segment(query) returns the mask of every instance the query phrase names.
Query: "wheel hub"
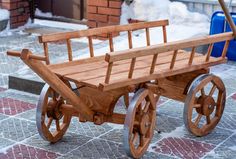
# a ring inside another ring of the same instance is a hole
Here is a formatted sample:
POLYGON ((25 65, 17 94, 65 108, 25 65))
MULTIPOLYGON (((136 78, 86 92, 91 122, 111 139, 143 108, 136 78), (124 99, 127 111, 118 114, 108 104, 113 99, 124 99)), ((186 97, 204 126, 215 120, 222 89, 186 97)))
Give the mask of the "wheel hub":
POLYGON ((49 119, 51 117, 56 120, 60 120, 61 119, 63 115, 60 109, 60 107, 63 103, 64 104, 63 100, 59 99, 60 100, 56 101, 52 99, 51 99, 48 104, 47 111, 47 115, 49 119))
POLYGON ((198 113, 203 115, 208 116, 212 114, 215 108, 216 104, 213 98, 214 97, 208 96, 204 96, 206 97, 201 96, 201 98, 200 96, 197 103, 201 104, 201 107, 196 109, 198 113))
POLYGON ((141 120, 140 127, 140 133, 143 135, 145 135, 147 132, 151 124, 150 122, 150 118, 149 118, 148 114, 144 114, 141 120))

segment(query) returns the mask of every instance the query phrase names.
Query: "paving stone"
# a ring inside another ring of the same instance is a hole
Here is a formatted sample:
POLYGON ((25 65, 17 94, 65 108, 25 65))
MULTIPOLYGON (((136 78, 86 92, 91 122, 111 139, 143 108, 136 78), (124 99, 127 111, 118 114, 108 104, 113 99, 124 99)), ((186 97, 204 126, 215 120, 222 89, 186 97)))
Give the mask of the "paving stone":
MULTIPOLYGON (((235 114, 236 114, 236 108, 235 110, 236 103, 236 99, 235 101, 234 96, 230 96, 232 97, 227 98, 225 107, 224 112, 224 113, 235 114)), ((223 115, 224 117, 224 114, 223 115)))
POLYGON ((158 153, 148 152, 146 152, 142 158, 143 159, 178 159, 175 157, 169 156, 158 153))
POLYGON ((158 117, 160 113, 162 115, 164 116, 168 116, 171 117, 178 118, 182 119, 183 117, 182 118, 183 114, 184 105, 183 103, 172 100, 170 100, 160 106, 158 107, 157 112, 158 117))
POLYGON ((35 158, 46 159, 54 159, 60 156, 60 155, 53 152, 49 152, 45 150, 21 144, 17 144, 19 145, 14 145, 14 146, 6 150, 6 152, 2 153, 0 153, 0 159, 21 159, 19 158, 26 159, 31 159, 35 158))
POLYGON ((8 75, 0 75, 0 86, 7 87, 8 83, 8 75))
POLYGON ((229 138, 224 142, 223 143, 221 146, 221 147, 225 147, 230 149, 236 151, 236 145, 235 147, 236 139, 236 134, 235 134, 229 138))
POLYGON ((203 143, 188 139, 182 138, 176 138, 168 137, 170 138, 165 138, 162 140, 156 143, 156 146, 153 146, 153 150, 154 150, 158 153, 166 154, 169 155, 182 158, 200 158, 204 156, 207 152, 209 152, 214 149, 214 145, 203 143))
POLYGON ((3 138, 10 139, 16 141, 21 141, 36 134, 37 133, 36 126, 34 123, 23 120, 13 118, 9 118, 0 122, 0 137, 5 137, 3 138))
POLYGON ((45 150, 55 152, 61 154, 65 154, 80 146, 84 144, 90 140, 92 139, 89 137, 67 132, 63 137, 61 140, 56 143, 53 144, 49 142, 44 140, 38 135, 36 135, 28 139, 24 142, 25 144, 40 148, 45 149, 45 150))
POLYGON ((10 147, 9 146, 14 144, 16 142, 11 141, 7 139, 3 138, 0 137, 0 152, 1 154, 1 150, 5 149, 6 147, 10 147))
POLYGON ((0 88, 0 92, 6 91, 6 89, 1 87, 0 88))
POLYGON ((120 144, 118 144, 108 141, 96 139, 95 139, 91 141, 74 150, 65 156, 63 157, 66 159, 75 159, 79 158, 88 159, 96 159, 100 158, 105 159, 118 159, 116 158, 122 159, 129 158, 127 157, 122 145, 120 144))
POLYGON ((9 98, 0 98, 0 113, 8 115, 15 115, 26 111, 32 109, 36 107, 34 106, 36 105, 32 104, 25 102, 17 100, 16 100, 9 98))
POLYGON ((9 89, 7 90, 2 93, 0 93, 0 98, 12 98, 16 100, 23 101, 28 103, 35 104, 38 102, 39 96, 37 95, 26 93, 24 92, 11 89, 9 89))
POLYGON ((79 122, 78 118, 73 118, 70 124, 69 129, 70 132, 73 132, 80 135, 83 135, 91 137, 97 137, 107 132, 113 128, 107 124, 97 125, 96 125, 93 123, 89 122, 83 123, 79 122))
POLYGON ((224 113, 222 117, 220 123, 219 121, 218 127, 231 130, 236 130, 236 114, 234 114, 224 113))
POLYGON ((15 117, 20 118, 21 118, 32 121, 32 122, 36 122, 36 109, 31 109, 31 110, 21 113, 15 116, 15 117))
POLYGON ((0 121, 9 117, 9 116, 1 114, 0 115, 0 121))
POLYGON ((159 114, 158 112, 157 119, 156 130, 162 132, 160 133, 165 133, 170 132, 174 130, 178 127, 182 126, 184 124, 182 119, 169 117, 164 115, 165 114, 159 114))
POLYGON ((204 158, 205 159, 231 159, 235 158, 236 154, 236 150, 233 150, 228 148, 222 147, 221 146, 217 148, 211 152, 207 154, 204 158))

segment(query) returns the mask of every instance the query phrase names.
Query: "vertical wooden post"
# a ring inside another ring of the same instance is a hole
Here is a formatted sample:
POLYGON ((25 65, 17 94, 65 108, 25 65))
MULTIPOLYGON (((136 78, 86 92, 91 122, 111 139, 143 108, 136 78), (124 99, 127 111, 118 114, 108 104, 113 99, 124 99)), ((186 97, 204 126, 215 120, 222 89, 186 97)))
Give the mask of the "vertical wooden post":
POLYGON ((69 61, 72 61, 73 60, 72 53, 71 40, 69 39, 67 39, 67 45, 68 53, 68 57, 69 61))
POLYGON ((193 47, 191 53, 189 60, 189 63, 187 64, 192 65, 194 56, 195 55, 196 47, 193 47))
POLYGON ((48 48, 48 44, 47 43, 43 43, 44 51, 44 52, 46 59, 46 64, 49 65, 50 64, 49 57, 48 48))
POLYGON ((90 35, 88 38, 89 43, 90 57, 94 57, 94 51, 93 47, 92 38, 90 35))
POLYGON ((163 39, 164 43, 167 43, 167 35, 166 26, 162 26, 163 30, 163 39))
POLYGON ((173 55, 170 67, 170 69, 173 69, 175 64, 176 59, 178 51, 179 50, 175 50, 173 55))
POLYGON ((105 83, 108 84, 109 84, 111 74, 113 65, 113 62, 110 62, 108 65, 108 66, 105 79, 105 83))
POLYGON ((155 70, 155 67, 158 55, 159 54, 155 54, 154 56, 153 54, 153 58, 150 71, 150 75, 151 73, 152 75, 155 70))
POLYGON ((146 28, 146 36, 147 46, 150 46, 150 33, 149 28, 146 28))
POLYGON ((207 54, 206 57, 206 62, 208 62, 210 58, 214 44, 210 44, 208 48, 207 54))
POLYGON ((136 58, 132 58, 132 59, 129 71, 128 78, 131 79, 133 75, 134 70, 136 61, 136 58))
POLYGON ((132 37, 132 31, 128 31, 128 37, 129 49, 132 49, 133 48, 132 37))
POLYGON ((222 54, 222 58, 225 58, 227 53, 230 42, 228 39, 225 43, 224 48, 222 54))
POLYGON ((109 33, 108 36, 109 36, 109 40, 110 52, 114 52, 114 47, 113 40, 112 33, 109 33))

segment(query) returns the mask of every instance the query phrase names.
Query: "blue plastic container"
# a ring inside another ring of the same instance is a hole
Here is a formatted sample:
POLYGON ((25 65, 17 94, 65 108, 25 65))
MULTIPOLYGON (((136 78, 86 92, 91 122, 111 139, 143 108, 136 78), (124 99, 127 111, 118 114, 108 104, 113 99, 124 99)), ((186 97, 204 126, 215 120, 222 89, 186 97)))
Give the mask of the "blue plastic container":
MULTIPOLYGON (((226 23, 225 22, 225 16, 223 12, 219 11, 218 11, 214 13, 211 20, 210 35, 222 33, 226 32, 230 32, 231 30, 231 29, 228 23, 226 23), (225 25, 225 23, 226 24, 226 28, 225 25)), ((236 61, 236 40, 232 40, 230 43, 227 54, 228 59, 231 60, 236 61)), ((225 42, 218 42, 220 43, 215 43, 213 48, 212 55, 212 56, 217 57, 221 56, 221 54, 223 50, 225 42)), ((231 13, 232 16, 235 23, 236 23, 236 13, 231 13)))

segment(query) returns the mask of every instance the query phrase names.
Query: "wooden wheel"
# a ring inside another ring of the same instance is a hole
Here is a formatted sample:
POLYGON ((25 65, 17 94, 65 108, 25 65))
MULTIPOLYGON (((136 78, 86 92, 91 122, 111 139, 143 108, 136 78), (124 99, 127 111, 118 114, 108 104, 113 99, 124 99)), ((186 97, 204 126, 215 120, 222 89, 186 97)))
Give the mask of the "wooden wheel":
POLYGON ((50 87, 46 84, 42 90, 39 101, 37 106, 36 117, 36 122, 39 134, 43 139, 51 142, 54 143, 61 139, 65 133, 70 123, 71 119, 71 115, 65 114, 60 110, 60 106, 65 103, 65 100, 59 95, 50 87))
POLYGON ((127 112, 124 125, 124 135, 123 137, 124 147, 128 155, 135 158, 140 158, 146 151, 152 138, 154 133, 154 129, 156 121, 156 103, 153 94, 147 89, 139 89, 141 90, 137 91, 132 99, 127 112))
POLYGON ((201 75, 194 80, 191 86, 186 99, 183 116, 185 125, 190 132, 197 136, 202 136, 206 135, 212 131, 216 126, 220 120, 224 110, 226 97, 226 93, 224 84, 220 78, 216 76, 209 74, 203 74, 205 75, 201 75))

